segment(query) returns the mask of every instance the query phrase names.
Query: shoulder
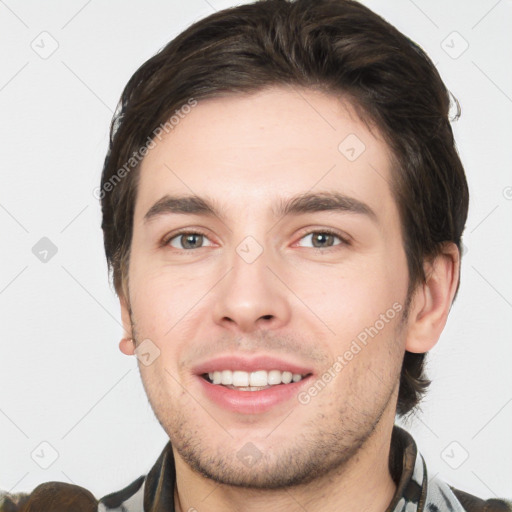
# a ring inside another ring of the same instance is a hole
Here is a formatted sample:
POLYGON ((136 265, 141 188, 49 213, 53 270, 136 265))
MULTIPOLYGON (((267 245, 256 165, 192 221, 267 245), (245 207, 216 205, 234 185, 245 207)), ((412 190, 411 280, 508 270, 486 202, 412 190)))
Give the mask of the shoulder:
MULTIPOLYGON (((502 498, 485 500, 476 496, 455 488, 437 476, 433 476, 425 485, 425 511, 466 512, 512 512, 512 502, 502 498)), ((424 477, 428 478, 426 472, 424 477)))
POLYGON ((38 485, 31 493, 19 493, 13 494, 0 491, 0 512, 113 512, 140 512, 143 508, 143 499, 145 476, 141 476, 124 488, 107 495, 98 500, 90 491, 80 486, 61 482, 48 482, 38 485))
POLYGON ((484 500, 460 490, 450 487, 451 490, 463 507, 466 512, 512 512, 512 502, 504 499, 492 499, 484 500))
POLYGON ((52 481, 40 484, 31 493, 20 493, 14 494, 4 493, 0 493, 0 512, 54 512, 58 510, 60 512, 96 512, 98 507, 98 501, 90 491, 77 485, 61 482, 52 481))

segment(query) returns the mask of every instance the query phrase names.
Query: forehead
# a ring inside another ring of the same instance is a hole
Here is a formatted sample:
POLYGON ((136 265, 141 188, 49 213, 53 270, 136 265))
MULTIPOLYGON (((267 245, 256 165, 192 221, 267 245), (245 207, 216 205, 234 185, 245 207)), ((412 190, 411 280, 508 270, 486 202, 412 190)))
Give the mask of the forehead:
POLYGON ((213 197, 228 214, 239 215, 241 209, 261 213, 265 207, 275 211, 274 201, 302 193, 318 191, 336 191, 372 204, 381 209, 391 208, 392 200, 390 190, 390 150, 375 128, 369 129, 358 117, 353 107, 341 98, 308 89, 274 87, 248 95, 231 95, 199 101, 196 106, 182 110, 182 114, 174 119, 173 129, 155 143, 142 162, 135 217, 143 216, 149 208, 166 194, 190 194, 213 197))

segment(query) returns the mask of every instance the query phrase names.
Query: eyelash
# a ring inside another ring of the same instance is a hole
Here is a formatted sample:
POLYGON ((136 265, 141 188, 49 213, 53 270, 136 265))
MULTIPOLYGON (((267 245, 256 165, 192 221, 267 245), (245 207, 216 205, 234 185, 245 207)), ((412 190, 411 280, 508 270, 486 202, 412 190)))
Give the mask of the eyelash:
POLYGON ((299 240, 301 240, 307 236, 313 234, 325 234, 333 236, 339 239, 341 243, 340 244, 324 248, 312 247, 312 249, 319 250, 324 251, 322 252, 327 252, 331 250, 335 250, 341 246, 347 246, 351 245, 348 237, 342 235, 338 232, 334 230, 328 228, 319 229, 307 230, 301 233, 299 240))
MULTIPOLYGON (((323 252, 328 252, 331 250, 336 250, 337 247, 342 246, 348 246, 352 244, 349 239, 343 236, 338 232, 328 228, 323 229, 309 230, 301 233, 299 241, 311 234, 325 234, 333 236, 339 239, 341 243, 337 245, 324 248, 312 247, 312 249, 320 250, 323 252)), ((190 230, 184 229, 163 238, 160 245, 163 247, 169 246, 169 243, 174 239, 184 234, 191 235, 199 235, 208 238, 207 234, 199 230, 190 230)), ((180 249, 172 248, 180 251, 189 252, 197 249, 180 249)))

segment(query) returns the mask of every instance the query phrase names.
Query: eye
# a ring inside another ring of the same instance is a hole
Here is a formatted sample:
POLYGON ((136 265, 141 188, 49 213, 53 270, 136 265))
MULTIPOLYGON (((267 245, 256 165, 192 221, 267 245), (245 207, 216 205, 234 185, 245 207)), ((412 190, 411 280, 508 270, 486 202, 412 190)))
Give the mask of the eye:
POLYGON ((301 240, 309 240, 311 245, 306 245, 306 247, 310 247, 318 249, 326 248, 328 249, 331 247, 339 245, 347 245, 348 241, 346 240, 338 234, 334 232, 326 230, 320 231, 314 231, 310 232, 301 238, 301 240), (341 243, 333 244, 335 239, 339 240, 341 243))
MULTIPOLYGON (((192 231, 184 231, 175 234, 165 240, 163 245, 169 245, 175 249, 184 250, 189 250, 198 249, 213 245, 209 240, 206 235, 200 232, 192 231), (206 240, 208 243, 204 245, 206 240)), ((335 232, 327 230, 320 230, 307 233, 301 237, 300 241, 309 240, 309 244, 302 245, 299 241, 298 245, 304 247, 309 247, 317 249, 327 249, 341 245, 349 245, 348 241, 340 235, 335 232), (336 239, 340 243, 335 243, 336 239)))
MULTIPOLYGON (((182 249, 187 250, 196 249, 204 247, 203 242, 209 239, 203 233, 197 232, 182 232, 172 236, 172 237, 167 239, 166 244, 171 246, 177 249, 182 249)), ((210 242, 209 245, 213 245, 210 242)))

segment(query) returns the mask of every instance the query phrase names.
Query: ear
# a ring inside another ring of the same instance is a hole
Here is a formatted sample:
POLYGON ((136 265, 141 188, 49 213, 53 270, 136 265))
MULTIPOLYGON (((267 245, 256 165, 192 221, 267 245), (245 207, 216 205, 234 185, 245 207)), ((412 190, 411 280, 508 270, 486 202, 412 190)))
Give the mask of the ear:
POLYGON ((135 345, 133 339, 133 335, 131 325, 129 304, 124 292, 120 292, 119 296, 121 312, 121 317, 123 326, 124 336, 121 340, 119 344, 119 348, 122 353, 126 355, 134 355, 135 345))
POLYGON ((419 353, 425 353, 435 346, 445 326, 447 319, 459 282, 460 254, 457 247, 453 242, 444 243, 440 254, 431 262, 425 265, 426 282, 418 286, 413 296, 410 308, 408 323, 408 331, 405 348, 408 352, 419 353))

